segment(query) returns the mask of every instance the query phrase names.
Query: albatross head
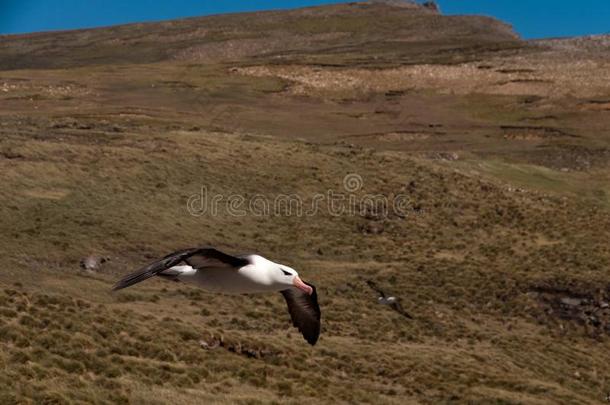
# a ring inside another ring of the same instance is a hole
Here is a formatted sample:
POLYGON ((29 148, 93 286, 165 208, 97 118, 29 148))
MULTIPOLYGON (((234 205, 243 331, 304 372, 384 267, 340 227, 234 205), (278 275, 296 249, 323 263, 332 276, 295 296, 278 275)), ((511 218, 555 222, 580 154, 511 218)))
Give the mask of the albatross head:
POLYGON ((295 270, 287 266, 283 265, 278 265, 273 271, 273 281, 277 284, 287 287, 294 287, 305 292, 306 294, 311 295, 313 292, 313 288, 302 281, 295 270))

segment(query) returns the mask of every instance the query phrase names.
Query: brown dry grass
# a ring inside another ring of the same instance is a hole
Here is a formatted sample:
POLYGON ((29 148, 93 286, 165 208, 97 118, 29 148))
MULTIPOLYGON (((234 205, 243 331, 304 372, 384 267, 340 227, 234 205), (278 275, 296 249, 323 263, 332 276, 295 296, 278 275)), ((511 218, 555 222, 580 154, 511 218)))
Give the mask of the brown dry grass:
POLYGON ((577 284, 595 292, 594 284, 604 285, 609 253, 606 246, 608 215, 605 211, 582 211, 580 205, 531 193, 513 194, 500 186, 393 153, 277 141, 268 138, 196 132, 175 132, 162 135, 122 135, 101 145, 92 137, 14 141, 20 160, 4 160, 3 228, 13 230, 1 242, 10 263, 3 272, 2 336, 8 398, 46 400, 161 401, 177 391, 185 403, 207 400, 317 401, 324 400, 402 403, 405 397, 417 401, 488 399, 522 402, 543 398, 559 401, 586 401, 604 394, 607 345, 604 328, 567 320, 558 330, 555 318, 547 316, 529 292, 541 282, 577 284), (164 281, 153 281, 119 294, 109 294, 110 283, 121 273, 171 249, 201 243, 225 245, 230 250, 253 249, 292 264, 319 286, 325 326, 320 344, 308 349, 290 326, 280 297, 222 297, 164 281), (215 216, 191 217, 185 210, 186 198, 204 184, 225 196, 234 192, 261 193, 270 198, 281 192, 309 196, 327 189, 340 190, 344 173, 363 173, 366 192, 390 194, 409 189, 413 203, 423 207, 423 213, 384 219, 384 232, 376 236, 357 231, 370 220, 359 217, 330 217, 324 213, 308 219, 215 216), (410 322, 375 303, 375 297, 363 281, 370 277, 398 293, 417 320, 410 322), (76 264, 84 251, 110 255, 115 263, 95 277, 79 275, 76 264), (201 349, 198 341, 222 336, 227 345, 214 350, 201 349), (263 352, 259 359, 234 352, 238 348, 263 352), (571 265, 562 264, 568 251, 571 265), (555 243, 540 245, 540 237, 555 243))

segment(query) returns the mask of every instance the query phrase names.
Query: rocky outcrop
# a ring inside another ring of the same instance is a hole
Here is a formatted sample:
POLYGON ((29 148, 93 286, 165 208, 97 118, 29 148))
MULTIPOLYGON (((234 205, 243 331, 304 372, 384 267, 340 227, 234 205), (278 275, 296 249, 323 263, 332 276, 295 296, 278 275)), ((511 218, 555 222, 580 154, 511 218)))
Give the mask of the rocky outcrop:
POLYGON ((437 13, 440 13, 441 11, 439 5, 434 1, 425 1, 422 5, 423 7, 433 11, 437 13))

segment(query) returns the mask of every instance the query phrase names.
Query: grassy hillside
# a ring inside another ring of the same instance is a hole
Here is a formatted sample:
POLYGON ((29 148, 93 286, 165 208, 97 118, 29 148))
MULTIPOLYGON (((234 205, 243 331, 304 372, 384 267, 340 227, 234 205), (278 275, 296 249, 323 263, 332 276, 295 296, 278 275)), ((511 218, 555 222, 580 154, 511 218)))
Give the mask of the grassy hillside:
POLYGON ((149 63, 171 60, 195 60, 205 64, 244 59, 272 58, 278 63, 306 60, 311 63, 350 65, 358 64, 400 64, 413 58, 447 60, 474 59, 472 52, 495 52, 502 48, 513 49, 521 46, 515 34, 504 24, 486 17, 441 16, 421 7, 394 7, 382 4, 353 3, 295 10, 224 15, 148 24, 134 24, 100 29, 24 35, 4 37, 0 49, 0 67, 7 69, 32 68, 59 68, 79 66, 149 63))
POLYGON ((3 38, 0 48, 0 252, 0 386, 0 403, 461 403, 602 403, 610 390, 610 257, 608 85, 603 76, 608 61, 603 38, 579 39, 587 45, 574 48, 571 41, 521 42, 502 23, 477 17, 446 17, 415 8, 354 4, 291 11, 223 16, 95 30, 3 38), (295 268, 319 289, 323 326, 319 343, 311 348, 291 325, 282 297, 278 296, 221 296, 163 280, 152 280, 116 294, 109 289, 119 276, 175 249, 210 243, 232 253, 255 251, 295 268), (367 195, 379 195, 402 204, 385 215, 370 210, 334 215, 322 206, 315 215, 258 214, 230 215, 227 197, 240 194, 246 203, 294 194, 307 206, 330 191, 361 201, 367 195), (414 320, 408 320, 378 303, 367 279, 399 297, 414 320), (215 214, 188 211, 187 203, 203 191, 224 197, 215 214), (95 254, 111 259, 93 273, 79 268, 80 258, 95 254), (346 175, 358 175, 363 183, 351 193, 345 190, 346 175))

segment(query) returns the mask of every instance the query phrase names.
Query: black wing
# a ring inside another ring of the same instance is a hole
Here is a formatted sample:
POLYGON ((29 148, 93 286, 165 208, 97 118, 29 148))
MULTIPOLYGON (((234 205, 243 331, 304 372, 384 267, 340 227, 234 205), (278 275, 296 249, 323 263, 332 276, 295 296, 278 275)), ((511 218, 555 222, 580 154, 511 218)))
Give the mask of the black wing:
POLYGON ((378 293, 380 297, 385 298, 386 298, 386 294, 378 287, 376 283, 370 280, 367 280, 367 283, 370 288, 378 293))
POLYGON ((413 318, 409 313, 405 311, 400 303, 401 302, 395 301, 390 305, 393 310, 406 317, 406 318, 413 319, 413 318))
POLYGON ((228 255, 213 248, 205 247, 200 248, 193 248, 181 250, 172 253, 159 260, 154 262, 139 270, 126 276, 117 282, 113 287, 113 291, 119 290, 130 286, 152 277, 167 269, 176 265, 183 261, 196 268, 209 267, 231 267, 238 268, 248 264, 248 260, 228 255))
POLYGON ((237 257, 230 255, 224 253, 212 248, 201 248, 193 254, 183 259, 186 263, 196 269, 200 269, 212 267, 219 268, 240 268, 250 263, 246 258, 237 257))
POLYGON ((287 303, 289 312, 294 326, 298 328, 307 342, 312 345, 315 345, 319 337, 320 331, 320 322, 321 314, 317 298, 317 294, 315 286, 308 283, 304 283, 313 288, 313 293, 310 295, 302 291, 295 288, 290 288, 281 292, 287 303))

